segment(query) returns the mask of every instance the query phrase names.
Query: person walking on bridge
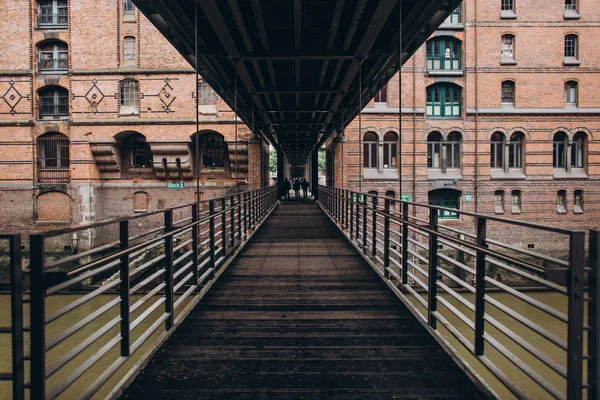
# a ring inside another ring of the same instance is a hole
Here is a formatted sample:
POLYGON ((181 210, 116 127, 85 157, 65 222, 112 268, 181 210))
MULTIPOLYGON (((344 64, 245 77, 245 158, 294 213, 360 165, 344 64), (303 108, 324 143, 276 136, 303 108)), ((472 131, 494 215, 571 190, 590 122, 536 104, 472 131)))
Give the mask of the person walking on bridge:
POLYGON ((284 197, 285 200, 289 200, 290 198, 289 192, 291 188, 291 184, 287 177, 285 179, 283 183, 284 197))
POLYGON ((305 179, 303 179, 301 185, 303 191, 304 197, 304 199, 307 199, 308 197, 308 190, 309 184, 307 180, 305 179))
POLYGON ((300 198, 299 194, 300 186, 301 186, 299 178, 298 178, 294 180, 293 186, 295 194, 295 200, 297 200, 300 198))

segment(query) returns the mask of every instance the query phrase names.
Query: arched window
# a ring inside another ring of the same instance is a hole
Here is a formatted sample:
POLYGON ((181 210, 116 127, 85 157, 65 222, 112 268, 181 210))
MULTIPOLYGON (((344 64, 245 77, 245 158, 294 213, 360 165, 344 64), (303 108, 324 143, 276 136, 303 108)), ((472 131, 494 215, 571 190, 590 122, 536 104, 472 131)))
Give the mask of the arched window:
POLYGON ((135 37, 131 36, 125 36, 123 43, 123 59, 125 64, 136 64, 136 41, 135 37))
POLYGON ((444 70, 459 70, 462 68, 461 61, 461 42, 457 39, 450 37, 436 37, 427 42, 426 50, 427 56, 427 71, 444 70))
POLYGON ((225 159, 225 143, 222 135, 215 133, 211 133, 205 135, 200 138, 200 146, 202 161, 202 167, 207 168, 223 168, 225 165, 224 161, 225 159))
POLYGON ((47 28, 55 29, 58 28, 66 28, 68 24, 68 13, 67 0, 38 0, 38 28, 42 29, 47 28))
POLYGON ((428 164, 428 168, 432 168, 437 169, 441 168, 441 155, 442 135, 438 132, 434 131, 434 132, 429 133, 427 141, 428 141, 428 158, 427 156, 428 164))
MULTIPOLYGON (((460 209, 460 193, 458 190, 450 189, 437 189, 429 192, 429 204, 431 205, 443 207, 447 208, 460 209)), ((439 210, 438 215, 440 219, 458 219, 459 217, 458 213, 453 212, 445 210, 439 210)))
POLYGON ((70 175, 69 139, 62 133, 45 133, 37 139, 38 182, 68 182, 70 175))
POLYGON ((138 82, 133 79, 125 79, 120 82, 120 114, 136 114, 139 112, 138 95, 138 82))
POLYGON ((578 39, 577 35, 573 34, 570 34, 565 36, 564 47, 564 54, 565 58, 577 59, 578 57, 578 39))
POLYGON ((397 168, 398 144, 398 135, 393 132, 387 132, 384 136, 384 163, 383 168, 397 168))
POLYGON ((504 191, 500 190, 496 190, 494 194, 494 210, 496 214, 503 214, 504 212, 504 191))
POLYGON ((513 60, 515 55, 514 50, 514 45, 515 39, 514 35, 510 34, 506 34, 502 36, 502 42, 501 53, 502 59, 509 60, 513 60))
POLYGON ((39 46, 39 73, 66 73, 68 69, 68 47, 66 43, 58 41, 50 41, 44 43, 39 46))
POLYGON ((363 168, 378 168, 378 136, 373 132, 366 132, 363 137, 363 168))
POLYGON ((578 91, 578 83, 575 81, 568 81, 566 82, 565 83, 565 104, 577 105, 578 91))
POLYGON ((504 156, 505 138, 503 134, 499 132, 495 132, 491 137, 490 160, 490 168, 504 168, 504 156))
POLYGON ((134 134, 127 139, 127 146, 129 150, 130 154, 129 160, 131 168, 148 168, 152 166, 152 157, 150 147, 147 142, 145 137, 140 134, 134 134))
POLYGON ((586 136, 584 132, 577 132, 573 138, 573 142, 571 148, 571 167, 576 168, 584 168, 585 146, 585 142, 586 136))
POLYGON ((563 132, 558 132, 554 135, 553 142, 553 168, 566 168, 566 155, 567 139, 567 135, 563 132))
POLYGON ((523 133, 519 132, 515 132, 510 136, 509 149, 509 168, 523 168, 523 145, 524 137, 523 133))
POLYGON ((515 82, 508 80, 507 81, 503 81, 501 87, 501 102, 507 104, 514 104, 515 100, 515 82))
POLYGON ((438 117, 461 117, 461 104, 462 88, 458 85, 447 83, 438 83, 432 85, 427 88, 427 103, 426 110, 427 116, 438 117))
POLYGON ((60 119, 68 117, 69 111, 68 91, 61 87, 53 86, 40 89, 39 94, 39 117, 43 119, 60 119))
POLYGON ((447 168, 453 168, 455 169, 460 168, 461 162, 460 156, 461 140, 461 134, 457 132, 451 132, 448 136, 448 138, 444 145, 446 149, 446 164, 447 168))

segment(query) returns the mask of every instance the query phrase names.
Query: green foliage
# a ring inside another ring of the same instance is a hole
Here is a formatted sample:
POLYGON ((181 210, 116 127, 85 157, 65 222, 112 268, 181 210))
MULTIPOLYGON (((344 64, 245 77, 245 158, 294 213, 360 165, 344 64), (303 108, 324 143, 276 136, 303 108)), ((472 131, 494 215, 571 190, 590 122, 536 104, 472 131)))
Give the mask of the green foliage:
POLYGON ((269 151, 269 168, 270 172, 276 172, 277 170, 277 150, 273 148, 270 148, 269 151))

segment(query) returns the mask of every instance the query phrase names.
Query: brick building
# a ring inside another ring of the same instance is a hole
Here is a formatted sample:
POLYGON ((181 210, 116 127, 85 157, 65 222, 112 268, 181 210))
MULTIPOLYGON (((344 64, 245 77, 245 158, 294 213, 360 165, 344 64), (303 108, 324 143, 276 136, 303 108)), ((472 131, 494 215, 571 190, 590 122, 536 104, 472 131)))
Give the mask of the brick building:
POLYGON ((200 79, 199 85, 199 129, 196 135, 196 76, 189 64, 136 8, 130 0, 8 0, 0 2, 0 11, 4 17, 0 30, 0 221, 3 231, 30 231, 74 223, 82 223, 193 202, 196 195, 196 173, 200 175, 200 197, 208 198, 230 191, 235 187, 256 188, 268 183, 267 168, 260 168, 261 164, 268 165, 268 146, 242 122, 236 125, 235 113, 200 79), (196 157, 196 137, 199 141, 199 157, 196 157))
MULTIPOLYGON (((401 69, 401 111, 399 97, 399 77, 395 76, 364 110, 362 116, 328 142, 329 181, 337 187, 398 197, 402 195, 415 201, 558 226, 590 228, 600 226, 600 11, 595 1, 587 0, 545 1, 467 0, 439 28, 401 69), (402 191, 398 185, 402 173, 402 191)), ((455 213, 441 213, 447 225, 464 225, 455 213)), ((526 238, 535 246, 537 238, 526 238)))

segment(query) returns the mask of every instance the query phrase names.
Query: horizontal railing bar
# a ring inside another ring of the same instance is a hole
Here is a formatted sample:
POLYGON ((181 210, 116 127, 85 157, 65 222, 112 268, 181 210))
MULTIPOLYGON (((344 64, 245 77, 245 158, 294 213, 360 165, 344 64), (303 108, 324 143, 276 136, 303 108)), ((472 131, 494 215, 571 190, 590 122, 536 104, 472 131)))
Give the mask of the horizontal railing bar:
POLYGON ((490 359, 485 356, 479 356, 478 359, 514 396, 519 399, 529 399, 530 397, 528 396, 503 373, 490 359))
POLYGON ((49 351, 57 345, 92 322, 101 315, 108 311, 115 306, 120 303, 121 299, 117 297, 100 308, 96 310, 79 321, 73 325, 70 326, 59 334, 47 340, 46 345, 46 351, 49 351))
POLYGON ((400 270, 402 270, 402 266, 401 266, 400 262, 392 258, 389 258, 390 262, 394 263, 400 270))
POLYGON ((542 278, 524 271, 518 269, 509 265, 503 263, 488 256, 485 257, 486 262, 492 264, 509 271, 514 273, 525 278, 540 284, 546 287, 554 290, 565 295, 569 294, 568 293, 567 288, 546 280, 542 278))
POLYGON ((70 350, 48 368, 46 369, 45 374, 46 380, 50 377, 84 350, 94 343, 100 338, 120 323, 122 317, 117 316, 100 328, 95 331, 95 332, 70 350))
POLYGON ((182 248, 189 244, 193 243, 193 239, 191 238, 184 241, 183 241, 178 245, 173 248, 173 251, 176 252, 180 250, 182 248))
POLYGON ((193 250, 191 249, 173 261, 173 265, 174 267, 178 265, 181 262, 192 255, 193 255, 193 250))
POLYGON ((407 252, 411 255, 415 257, 425 264, 427 264, 429 263, 428 259, 421 255, 415 251, 409 248, 407 248, 407 252))
POLYGON ((173 278, 175 280, 186 271, 191 268, 194 264, 193 260, 191 260, 178 270, 174 273, 173 278))
POLYGON ((505 292, 512 295, 517 298, 530 305, 563 322, 568 324, 568 317, 567 315, 547 306, 547 305, 508 286, 490 277, 486 276, 485 281, 501 289, 505 292))
POLYGON ((164 275, 166 269, 162 268, 161 268, 146 278, 130 289, 129 294, 132 295, 151 282, 159 277, 164 275))
POLYGON ((390 268, 387 268, 387 271, 391 277, 395 279, 396 282, 401 283, 401 276, 390 268))
POLYGON ((464 253, 472 256, 476 256, 476 252, 470 249, 465 247, 458 243, 441 238, 438 238, 438 243, 451 247, 456 250, 464 252, 464 253))
POLYGON ((174 304, 174 309, 178 309, 178 308, 184 300, 188 297, 197 289, 198 285, 192 285, 184 292, 174 304))
POLYGON ((428 251, 429 250, 428 246, 421 242, 409 237, 408 239, 407 237, 408 242, 412 243, 416 245, 424 250, 428 251))
POLYGON ((97 274, 112 268, 120 264, 120 260, 116 260, 112 262, 105 265, 94 270, 89 271, 81 275, 47 289, 46 295, 49 296, 69 287, 75 284, 85 280, 97 274))
POLYGON ((438 272, 452 280, 470 292, 474 294, 476 293, 476 291, 475 287, 467 283, 466 281, 462 280, 451 273, 442 268, 438 268, 438 272))
MULTIPOLYGON (((427 309, 427 302, 409 285, 403 285, 402 287, 406 290, 411 294, 412 294, 415 299, 426 309, 427 309)), ((421 312, 417 310, 418 313, 420 314, 423 321, 426 321, 427 319, 421 312)))
POLYGON ((389 239, 391 244, 392 243, 395 244, 398 248, 402 248, 402 244, 399 242, 391 238, 389 239))
POLYGON ((560 375, 564 378, 567 378, 567 373, 566 368, 558 363, 540 350, 533 346, 527 341, 503 324, 486 313, 484 315, 484 319, 503 334, 506 336, 540 361, 560 375))
POLYGON ((141 298, 136 301, 130 308, 129 312, 131 314, 137 310, 139 308, 147 301, 158 294, 158 293, 166 287, 166 283, 163 283, 159 284, 141 298))
POLYGON ((174 288, 174 292, 176 292, 183 286, 194 276, 194 272, 192 271, 182 278, 182 280, 175 285, 174 288))
POLYGON ((515 248, 514 246, 490 239, 486 239, 486 242, 497 246, 517 252, 523 254, 537 258, 557 264, 569 268, 569 262, 564 260, 559 259, 554 257, 544 255, 540 253, 524 249, 515 248))
POLYGON ((191 217, 187 217, 180 220, 174 221, 173 220, 173 225, 175 226, 180 224, 183 223, 190 221, 194 218, 191 217))
POLYGON ((437 311, 432 312, 432 313, 436 320, 440 322, 471 354, 474 354, 474 347, 472 343, 461 333, 444 317, 437 311))
POLYGON ((162 304, 166 301, 166 297, 161 297, 158 299, 142 312, 135 320, 130 323, 129 331, 131 332, 149 316, 162 304))
POLYGON ((140 273, 157 264, 166 258, 166 254, 161 254, 134 269, 129 271, 130 279, 132 279, 135 277, 140 273))
POLYGON ((164 231, 165 228, 164 225, 163 225, 146 232, 145 232, 133 237, 131 237, 128 239, 132 242, 141 238, 160 232, 164 231))
POLYGON ((139 255, 147 252, 154 248, 164 246, 164 242, 160 241, 152 244, 135 252, 129 254, 129 258, 131 259, 136 257, 139 256, 139 255))
POLYGON ((397 256, 401 259, 402 259, 402 257, 401 253, 394 249, 390 247, 389 250, 391 252, 397 256))
POLYGON ((47 262, 45 270, 47 270, 58 267, 67 263, 79 260, 79 259, 91 256, 113 248, 119 246, 120 241, 116 241, 86 251, 69 256, 63 258, 55 261, 47 262))
POLYGON ((131 346, 131 353, 135 353, 143 344, 166 320, 171 315, 164 313, 135 341, 131 346))
POLYGON ((120 356, 107 368, 106 368, 98 378, 82 392, 81 391, 76 400, 86 400, 91 398, 112 376, 130 357, 120 356))
POLYGON ((473 239, 476 239, 476 235, 471 233, 454 228, 443 224, 438 224, 438 228, 441 229, 456 233, 460 235, 465 235, 463 236, 469 237, 473 239))
POLYGON ((483 338, 495 348, 514 365, 522 371, 547 392, 557 399, 566 400, 566 396, 561 392, 549 383, 539 374, 525 363, 518 357, 490 335, 489 333, 484 333, 483 338))
POLYGON ((445 299, 441 296, 437 296, 437 301, 441 304, 445 306, 451 313, 462 321, 466 326, 470 328, 474 331, 475 330, 475 326, 474 322, 456 308, 445 299))
POLYGON ((411 272, 409 271, 407 271, 407 275, 413 279, 421 288, 428 292, 429 290, 428 286, 427 284, 423 282, 411 272))
MULTIPOLYGON (((437 253, 438 258, 439 258, 453 265, 454 266, 459 268, 470 274, 475 275, 476 271, 475 270, 460 262, 441 253, 437 253)), ((444 268, 439 268, 442 269, 444 268)))
MULTIPOLYGON (((445 291, 445 292, 458 301, 471 311, 475 313, 475 305, 467 300, 462 296, 454 290, 442 282, 440 281, 436 281, 437 285, 445 291)), ((442 296, 438 296, 439 299, 442 296)))
POLYGON ((120 284, 121 280, 117 279, 107 284, 102 286, 86 295, 81 297, 47 316, 44 323, 48 324, 52 322, 78 307, 95 298, 106 291, 115 287, 120 284))
POLYGON ((527 318, 521 314, 513 310, 486 294, 484 297, 485 301, 502 311, 507 315, 511 317, 518 322, 527 327, 565 351, 568 351, 568 347, 566 342, 527 318))
POLYGON ((407 260, 407 264, 411 267, 413 268, 423 275, 423 276, 428 277, 428 272, 423 269, 410 260, 407 260))

